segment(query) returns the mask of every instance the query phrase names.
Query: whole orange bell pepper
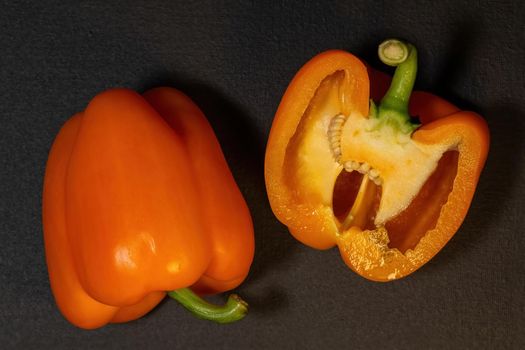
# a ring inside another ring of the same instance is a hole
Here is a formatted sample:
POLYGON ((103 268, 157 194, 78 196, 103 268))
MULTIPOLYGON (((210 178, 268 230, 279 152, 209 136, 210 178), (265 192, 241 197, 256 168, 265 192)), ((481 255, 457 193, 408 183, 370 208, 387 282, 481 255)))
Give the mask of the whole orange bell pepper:
POLYGON ((370 69, 356 57, 346 52, 336 50, 325 52, 313 58, 295 76, 283 97, 275 116, 266 150, 265 175, 267 190, 272 209, 278 219, 288 227, 292 235, 305 244, 318 249, 326 249, 337 245, 346 264, 361 276, 378 281, 389 281, 408 275, 423 265, 439 252, 459 228, 469 208, 489 148, 489 131, 483 119, 475 113, 461 111, 450 103, 428 93, 412 92, 417 70, 417 51, 412 45, 393 39, 382 43, 379 48, 380 59, 385 63, 397 67, 390 85, 384 75, 370 69), (370 97, 380 101, 377 106, 370 97))
POLYGON ((172 88, 156 88, 142 95, 126 89, 109 90, 96 96, 84 111, 70 118, 59 132, 50 152, 45 175, 43 197, 43 220, 46 255, 51 287, 59 309, 70 322, 81 328, 96 328, 111 322, 124 322, 138 318, 150 311, 168 294, 199 317, 224 323, 243 318, 248 307, 237 295, 231 295, 225 307, 208 304, 197 295, 227 291, 239 285, 247 276, 254 254, 253 228, 250 213, 228 167, 212 129, 202 112, 187 96, 172 88))

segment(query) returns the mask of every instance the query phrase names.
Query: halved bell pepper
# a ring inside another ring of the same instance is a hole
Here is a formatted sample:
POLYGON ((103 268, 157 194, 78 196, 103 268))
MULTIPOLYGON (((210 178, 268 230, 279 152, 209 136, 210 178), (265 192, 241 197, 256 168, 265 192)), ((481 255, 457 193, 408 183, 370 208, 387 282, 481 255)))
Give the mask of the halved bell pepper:
POLYGON ((156 88, 142 95, 126 89, 109 90, 96 96, 83 111, 67 121, 56 138, 50 152, 45 175, 43 197, 43 220, 46 255, 51 287, 60 311, 72 323, 81 328, 96 328, 111 322, 124 322, 141 317, 157 305, 167 293, 199 317, 224 323, 243 318, 248 307, 237 295, 231 295, 225 306, 215 306, 207 303, 197 295, 227 291, 239 285, 247 276, 254 254, 253 228, 250 213, 229 169, 213 131, 202 112, 187 96, 172 88, 156 88))
POLYGON ((369 68, 352 54, 337 50, 321 53, 302 67, 290 84, 277 110, 267 145, 265 163, 265 179, 271 207, 278 219, 287 226, 292 235, 305 244, 318 249, 326 249, 337 245, 346 264, 363 277, 377 281, 390 281, 408 275, 423 265, 442 249, 459 228, 469 208, 489 148, 489 132, 485 121, 475 113, 462 111, 440 98, 424 92, 412 92, 417 70, 417 50, 411 45, 391 38, 379 46, 379 57, 385 63, 397 67, 390 85, 384 75, 369 68), (378 106, 370 97, 379 102, 378 106))

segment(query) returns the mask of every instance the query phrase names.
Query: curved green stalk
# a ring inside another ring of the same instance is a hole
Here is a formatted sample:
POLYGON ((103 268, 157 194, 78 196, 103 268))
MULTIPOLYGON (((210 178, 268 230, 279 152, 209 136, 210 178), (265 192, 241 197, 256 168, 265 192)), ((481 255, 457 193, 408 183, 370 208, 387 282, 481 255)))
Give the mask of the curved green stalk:
POLYGON ((226 304, 222 306, 213 305, 204 300, 188 288, 184 288, 169 292, 168 295, 179 302, 188 310, 193 313, 196 317, 220 323, 229 323, 237 321, 245 317, 248 310, 248 304, 235 294, 230 295, 226 304))
POLYGON ((381 124, 387 124, 391 126, 396 130, 406 134, 410 134, 420 125, 412 123, 408 111, 408 105, 416 77, 417 73, 417 51, 415 47, 410 44, 394 39, 389 39, 381 43, 378 49, 378 55, 382 62, 388 65, 397 67, 388 90, 377 108, 376 116, 379 120, 381 124))

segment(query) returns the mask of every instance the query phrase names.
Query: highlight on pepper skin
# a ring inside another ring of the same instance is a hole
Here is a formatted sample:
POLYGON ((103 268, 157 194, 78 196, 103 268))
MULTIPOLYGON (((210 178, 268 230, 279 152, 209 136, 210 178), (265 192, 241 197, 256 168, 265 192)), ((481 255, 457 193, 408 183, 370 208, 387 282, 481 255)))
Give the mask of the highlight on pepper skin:
POLYGON ((413 45, 389 38, 378 47, 378 54, 383 63, 397 68, 392 79, 368 67, 356 57, 344 51, 334 50, 322 53, 311 60, 296 74, 283 97, 275 116, 266 150, 265 177, 268 195, 273 212, 295 238, 314 248, 327 249, 337 245, 346 264, 363 277, 377 281, 391 281, 412 273, 438 253, 459 228, 467 212, 488 153, 489 133, 485 121, 475 113, 461 111, 450 103, 428 93, 412 92, 417 72, 417 51, 413 45))
POLYGON ((127 322, 145 315, 167 295, 176 300, 197 317, 220 323, 229 323, 242 319, 248 311, 248 305, 235 294, 230 295, 225 305, 213 305, 202 299, 201 295, 224 292, 239 286, 247 276, 254 254, 253 226, 249 210, 224 158, 218 141, 205 116, 189 97, 173 88, 155 88, 141 95, 127 89, 112 89, 99 94, 89 104, 85 110, 69 119, 61 129, 54 142, 47 162, 43 194, 43 222, 46 257, 51 287, 58 307, 66 319, 78 327, 89 329, 97 328, 109 323, 127 322))

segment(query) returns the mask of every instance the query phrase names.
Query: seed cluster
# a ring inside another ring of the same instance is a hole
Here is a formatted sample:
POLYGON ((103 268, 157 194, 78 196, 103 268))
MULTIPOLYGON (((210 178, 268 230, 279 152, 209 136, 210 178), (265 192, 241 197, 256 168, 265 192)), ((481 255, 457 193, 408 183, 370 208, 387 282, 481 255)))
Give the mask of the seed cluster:
POLYGON ((379 176, 379 171, 376 169, 372 168, 369 164, 365 162, 361 163, 351 160, 344 163, 344 167, 347 172, 357 171, 362 174, 368 176, 375 184, 379 186, 382 184, 382 180, 379 176))
MULTIPOLYGON (((341 137, 343 128, 346 118, 343 114, 339 114, 331 119, 328 129, 328 140, 335 159, 339 164, 342 153, 341 148, 341 137)), ((375 184, 379 186, 382 184, 382 180, 379 175, 380 175, 378 170, 373 168, 366 162, 360 163, 352 160, 344 163, 344 167, 347 172, 357 171, 362 174, 368 176, 375 184)))
POLYGON ((331 119, 330 124, 328 128, 328 138, 335 160, 339 162, 341 155, 341 137, 342 131, 346 118, 343 114, 339 114, 331 119))

